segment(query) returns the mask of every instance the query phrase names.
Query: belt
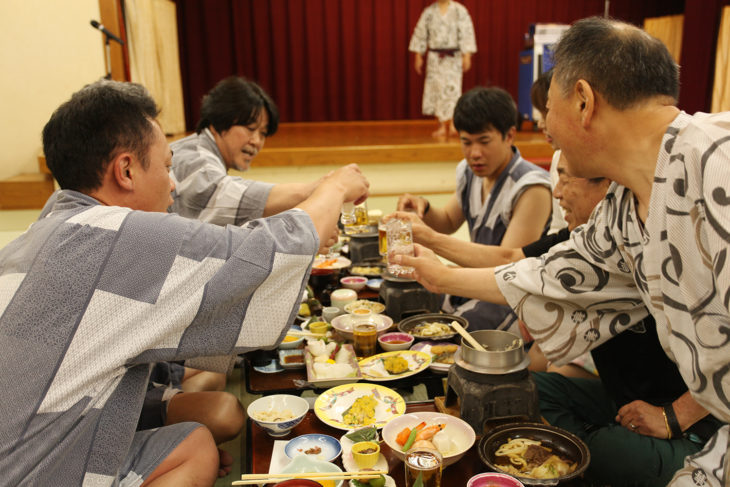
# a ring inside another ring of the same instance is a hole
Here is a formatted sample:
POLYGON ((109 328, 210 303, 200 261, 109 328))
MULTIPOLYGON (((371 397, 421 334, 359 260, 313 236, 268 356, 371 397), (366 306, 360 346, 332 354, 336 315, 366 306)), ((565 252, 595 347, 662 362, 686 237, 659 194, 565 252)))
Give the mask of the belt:
POLYGON ((439 56, 439 58, 443 58, 447 56, 453 56, 460 52, 460 49, 456 48, 439 48, 435 49, 428 49, 432 52, 436 52, 439 56))

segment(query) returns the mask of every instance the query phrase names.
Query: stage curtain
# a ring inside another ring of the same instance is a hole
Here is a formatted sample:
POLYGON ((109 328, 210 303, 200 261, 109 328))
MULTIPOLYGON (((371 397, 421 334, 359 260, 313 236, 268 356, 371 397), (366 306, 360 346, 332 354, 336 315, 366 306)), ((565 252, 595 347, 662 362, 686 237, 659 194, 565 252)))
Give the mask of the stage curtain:
POLYGON ((718 35, 713 94, 711 111, 714 112, 730 111, 730 6, 725 6, 722 12, 722 18, 718 35))
MULTIPOLYGON (((231 75, 243 75, 258 82, 273 97, 280 109, 282 122, 412 119, 421 118, 421 100, 424 79, 413 70, 413 57, 407 50, 409 39, 422 10, 434 0, 176 0, 180 33, 180 53, 188 128, 193 128, 198 119, 201 97, 221 79, 231 75)), ((584 17, 603 14, 605 1, 599 0, 460 0, 470 13, 474 23, 478 48, 471 71, 464 76, 464 91, 478 84, 502 86, 517 98, 519 55, 531 23, 569 23, 584 17)), ((609 15, 641 26, 645 18, 683 13, 684 0, 612 0, 609 15)))
POLYGON ((179 133, 186 131, 183 98, 183 94, 178 53, 177 15, 175 3, 169 0, 125 0, 125 17, 128 37, 131 81, 145 85, 161 109, 159 120, 164 131, 169 134, 179 133))
POLYGON ((681 59, 682 36, 684 19, 684 15, 675 15, 653 18, 647 18, 644 22, 644 29, 651 35, 659 39, 664 43, 676 62, 679 64, 681 59))

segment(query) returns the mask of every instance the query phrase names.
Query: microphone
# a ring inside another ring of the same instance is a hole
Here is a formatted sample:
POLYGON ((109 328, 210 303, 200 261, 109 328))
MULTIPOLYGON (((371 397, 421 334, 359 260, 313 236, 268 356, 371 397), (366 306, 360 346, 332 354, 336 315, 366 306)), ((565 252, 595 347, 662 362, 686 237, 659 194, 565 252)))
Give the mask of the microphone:
POLYGON ((108 37, 118 42, 119 44, 124 45, 124 41, 120 38, 111 32, 96 20, 91 20, 90 22, 91 26, 97 29, 103 33, 108 37))

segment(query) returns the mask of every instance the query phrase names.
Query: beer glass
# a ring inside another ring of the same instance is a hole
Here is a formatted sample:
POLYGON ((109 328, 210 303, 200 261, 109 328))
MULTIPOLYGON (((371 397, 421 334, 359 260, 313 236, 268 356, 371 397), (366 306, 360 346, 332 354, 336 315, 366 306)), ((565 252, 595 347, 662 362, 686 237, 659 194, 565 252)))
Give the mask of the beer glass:
POLYGON ((407 453, 404 461, 405 471, 405 483, 406 487, 413 487, 420 476, 423 487, 441 487, 442 467, 443 460, 442 456, 436 449, 424 448, 411 448, 407 453))
POLYGON ((368 320, 356 320, 353 326, 353 344, 356 356, 359 358, 366 358, 375 354, 377 341, 377 331, 375 323, 368 320))
POLYGON ((395 263, 393 258, 397 255, 414 255, 414 251, 411 222, 406 220, 393 219, 388 222, 386 226, 388 265, 387 263, 387 269, 390 274, 396 276, 413 272, 414 268, 409 266, 403 266, 395 263))

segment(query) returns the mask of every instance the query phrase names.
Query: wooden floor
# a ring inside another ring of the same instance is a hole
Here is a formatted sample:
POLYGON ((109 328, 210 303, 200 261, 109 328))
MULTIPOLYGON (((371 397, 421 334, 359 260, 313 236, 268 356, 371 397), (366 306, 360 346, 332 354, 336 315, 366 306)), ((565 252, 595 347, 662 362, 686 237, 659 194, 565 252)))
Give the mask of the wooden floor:
MULTIPOLYGON (((437 128, 434 120, 403 120, 396 121, 323 122, 301 123, 282 123, 275 135, 267 139, 265 149, 254 159, 257 167, 274 166, 320 165, 352 163, 429 162, 458 161, 463 157, 458 139, 454 137, 437 140, 430 135, 437 128)), ((537 163, 549 162, 553 151, 540 132, 517 132, 516 143, 524 158, 537 163)))

